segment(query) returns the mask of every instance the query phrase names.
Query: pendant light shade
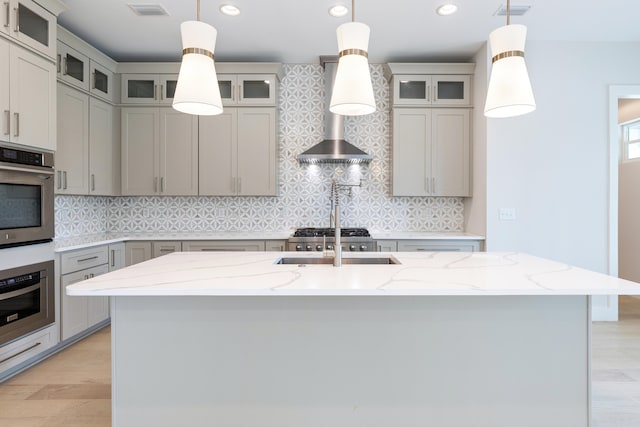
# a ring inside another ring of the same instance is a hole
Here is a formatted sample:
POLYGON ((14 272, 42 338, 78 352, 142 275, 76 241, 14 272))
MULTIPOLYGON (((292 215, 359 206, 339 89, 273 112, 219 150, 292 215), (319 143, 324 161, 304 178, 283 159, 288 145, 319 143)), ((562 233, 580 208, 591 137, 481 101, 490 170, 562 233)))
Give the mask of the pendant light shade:
POLYGON ((214 62, 214 51, 217 33, 215 28, 201 21, 186 21, 181 24, 181 29, 183 49, 183 56, 173 103, 173 108, 181 112, 196 115, 212 115, 221 114, 223 109, 214 62))
POLYGON ((484 113, 486 117, 503 118, 521 115, 534 111, 536 106, 525 62, 524 57, 524 51, 526 36, 526 25, 507 25, 494 30, 490 35, 490 43, 493 60, 493 64, 488 89, 484 113))
POLYGON ((341 24, 337 29, 337 35, 339 54, 338 63, 334 85, 330 103, 330 111, 335 114, 353 116, 365 115, 375 112, 376 108, 368 61, 368 45, 370 30, 366 24, 355 22, 341 24))

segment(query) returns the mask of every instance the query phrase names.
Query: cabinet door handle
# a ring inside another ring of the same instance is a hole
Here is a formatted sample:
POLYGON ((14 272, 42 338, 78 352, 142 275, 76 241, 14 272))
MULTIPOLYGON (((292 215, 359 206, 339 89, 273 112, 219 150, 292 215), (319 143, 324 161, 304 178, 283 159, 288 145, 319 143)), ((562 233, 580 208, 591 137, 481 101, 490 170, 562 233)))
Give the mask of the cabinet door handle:
POLYGON ((433 86, 433 102, 436 103, 438 102, 437 93, 437 84, 433 86))
POLYGON ((236 192, 237 184, 236 186, 237 179, 236 177, 232 177, 231 182, 231 191, 232 193, 236 192))
POLYGON ((432 186, 433 192, 435 195, 436 191, 436 178, 434 177, 432 177, 432 186))
POLYGON ((9 28, 10 26, 10 6, 9 2, 4 2, 4 5, 6 9, 5 22, 4 26, 5 28, 9 28))
POLYGON ((95 174, 91 174, 91 191, 95 191, 95 174))
POLYGON ((158 189, 158 178, 156 177, 154 177, 153 190, 154 193, 157 193, 158 189))
POLYGON ((164 100, 164 85, 160 85, 160 99, 161 101, 164 100))
POLYGON ((156 85, 154 85, 154 100, 157 100, 158 98, 157 94, 158 90, 157 92, 158 86, 156 85))
POLYGON ((19 20, 20 16, 19 12, 19 8, 15 7, 17 8, 14 8, 16 20, 15 23, 15 28, 14 30, 16 33, 20 31, 19 20))
POLYGON ((57 172, 57 188, 58 190, 62 188, 62 181, 61 183, 62 177, 62 173, 59 169, 57 172))
POLYGON ((67 190, 67 171, 63 171, 63 189, 67 190))
POLYGON ((111 267, 115 267, 115 250, 112 249, 110 252, 111 252, 111 264, 110 262, 111 267))
POLYGON ((91 278, 94 278, 95 277, 94 273, 93 273, 89 274, 90 279, 91 278))
POLYGON ((431 101, 431 89, 430 85, 427 85, 426 88, 426 94, 427 102, 430 103, 431 101))
POLYGON ((5 115, 5 130, 4 135, 10 135, 10 110, 6 110, 4 111, 5 115))
POLYGON ((164 191, 164 177, 161 177, 160 180, 160 192, 163 193, 164 191))
POLYGON ((61 54, 57 54, 57 62, 56 60, 57 66, 57 73, 60 74, 61 72, 61 54))
POLYGON ((20 114, 16 112, 15 114, 14 112, 15 122, 15 131, 14 136, 17 137, 19 136, 20 132, 20 114))

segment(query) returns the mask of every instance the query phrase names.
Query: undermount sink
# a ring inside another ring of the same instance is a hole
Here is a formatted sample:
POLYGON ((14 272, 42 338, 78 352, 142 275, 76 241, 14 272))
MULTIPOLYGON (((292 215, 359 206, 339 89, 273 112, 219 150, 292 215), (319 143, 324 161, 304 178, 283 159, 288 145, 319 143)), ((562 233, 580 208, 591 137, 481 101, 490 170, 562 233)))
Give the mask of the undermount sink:
MULTIPOLYGON (((398 260, 392 257, 342 257, 342 264, 359 264, 392 265, 401 264, 398 260)), ((333 257, 283 257, 274 262, 277 264, 284 264, 288 265, 293 264, 301 265, 312 264, 333 264, 333 257)))

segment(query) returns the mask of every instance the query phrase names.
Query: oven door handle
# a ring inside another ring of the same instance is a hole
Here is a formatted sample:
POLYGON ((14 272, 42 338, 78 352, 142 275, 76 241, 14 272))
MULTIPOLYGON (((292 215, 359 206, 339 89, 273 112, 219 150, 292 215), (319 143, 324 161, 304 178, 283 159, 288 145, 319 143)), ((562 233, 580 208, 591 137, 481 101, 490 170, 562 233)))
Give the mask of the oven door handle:
POLYGON ((0 170, 16 171, 29 173, 31 174, 54 175, 54 171, 53 168, 44 167, 40 167, 36 166, 32 168, 28 166, 16 166, 10 163, 4 162, 0 162, 0 170))
POLYGON ((41 285, 40 283, 33 285, 26 288, 20 289, 13 291, 5 293, 0 294, 0 301, 9 299, 29 293, 39 289, 41 285))

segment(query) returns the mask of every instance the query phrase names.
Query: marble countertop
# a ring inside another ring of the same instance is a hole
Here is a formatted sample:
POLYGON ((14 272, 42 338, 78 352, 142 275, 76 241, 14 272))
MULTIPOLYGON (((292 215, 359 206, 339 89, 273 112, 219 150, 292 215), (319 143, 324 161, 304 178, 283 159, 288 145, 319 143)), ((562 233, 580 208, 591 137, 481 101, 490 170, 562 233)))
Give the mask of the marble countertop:
MULTIPOLYGON (((328 265, 280 265, 274 263, 281 257, 301 257, 300 253, 248 252, 184 252, 170 254, 68 286, 68 295, 105 296, 308 296, 483 295, 640 295, 640 284, 521 253, 398 252, 394 253, 360 253, 358 257, 392 256, 402 264, 395 265, 344 265, 339 268, 328 265)), ((321 253, 311 253, 303 256, 323 257, 321 253)), ((356 255, 345 253, 345 258, 356 255)))
MULTIPOLYGON (((227 232, 205 233, 103 233, 64 238, 55 238, 54 243, 56 252, 63 252, 91 247, 106 244, 137 240, 148 241, 153 240, 162 241, 174 240, 178 241, 197 240, 286 240, 293 234, 294 230, 274 232, 227 232)), ((484 236, 460 232, 382 232, 370 231, 373 239, 407 240, 411 239, 440 240, 484 240, 484 236)))

